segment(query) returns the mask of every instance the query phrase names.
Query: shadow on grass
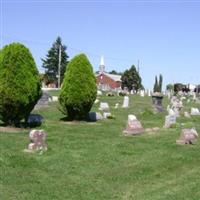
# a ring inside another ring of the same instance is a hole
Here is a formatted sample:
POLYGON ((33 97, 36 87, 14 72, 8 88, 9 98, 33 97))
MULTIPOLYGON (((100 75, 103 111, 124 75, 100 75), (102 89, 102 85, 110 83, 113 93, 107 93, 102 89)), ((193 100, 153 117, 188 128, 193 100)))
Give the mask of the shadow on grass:
POLYGON ((0 122, 0 128, 3 130, 8 130, 9 132, 9 129, 12 130, 28 129, 33 128, 40 127, 42 124, 44 120, 44 119, 41 115, 37 114, 30 114, 28 118, 27 122, 23 121, 20 121, 20 123, 16 125, 12 124, 14 125, 9 125, 1 121, 0 122))
POLYGON ((37 114, 30 114, 28 119, 27 123, 23 123, 26 124, 24 125, 30 128, 34 128, 39 127, 41 126, 44 120, 44 119, 41 115, 37 114))
POLYGON ((98 121, 97 114, 95 112, 91 112, 84 118, 86 119, 74 119, 70 118, 67 116, 66 116, 62 118, 60 118, 60 121, 73 124, 74 122, 74 124, 81 123, 94 123, 98 121))
POLYGON ((19 132, 30 130, 28 129, 20 127, 10 126, 9 126, 2 122, 0 122, 0 132, 3 133, 21 133, 19 132))

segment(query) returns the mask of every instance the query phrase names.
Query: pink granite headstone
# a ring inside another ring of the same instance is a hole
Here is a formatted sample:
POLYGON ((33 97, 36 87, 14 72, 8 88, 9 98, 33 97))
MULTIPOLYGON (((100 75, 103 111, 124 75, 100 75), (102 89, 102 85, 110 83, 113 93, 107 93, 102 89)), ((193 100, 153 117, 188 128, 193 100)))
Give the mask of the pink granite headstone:
POLYGON ((47 134, 43 131, 45 130, 31 130, 29 134, 29 137, 31 142, 28 146, 28 147, 27 151, 30 152, 40 151, 47 150, 47 146, 45 142, 45 140, 47 136, 47 134))
POLYGON ((176 141, 177 144, 193 144, 196 139, 198 138, 198 134, 195 128, 191 128, 193 129, 182 129, 181 134, 179 140, 176 141))
POLYGON ((140 134, 144 132, 144 129, 141 124, 134 115, 128 115, 128 120, 126 129, 122 132, 126 135, 133 135, 140 134))

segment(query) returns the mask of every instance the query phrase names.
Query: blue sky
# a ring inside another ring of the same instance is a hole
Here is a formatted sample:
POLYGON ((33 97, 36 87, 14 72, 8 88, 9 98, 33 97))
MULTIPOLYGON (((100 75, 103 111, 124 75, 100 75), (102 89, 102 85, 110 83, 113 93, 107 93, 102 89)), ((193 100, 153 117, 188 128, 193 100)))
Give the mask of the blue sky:
POLYGON ((143 84, 146 88, 152 89, 155 75, 163 74, 164 85, 177 82, 188 83, 200 83, 200 1, 128 1, 124 0, 114 1, 67 1, 21 0, 1 0, 1 47, 12 42, 22 42, 31 50, 40 72, 42 63, 40 59, 45 57, 49 48, 55 40, 57 36, 61 36, 64 44, 68 47, 67 51, 70 58, 77 54, 82 52, 86 53, 95 71, 98 70, 101 55, 104 55, 105 59, 106 71, 114 70, 122 72, 133 64, 137 65, 139 58, 140 62, 140 73, 142 78, 143 84))

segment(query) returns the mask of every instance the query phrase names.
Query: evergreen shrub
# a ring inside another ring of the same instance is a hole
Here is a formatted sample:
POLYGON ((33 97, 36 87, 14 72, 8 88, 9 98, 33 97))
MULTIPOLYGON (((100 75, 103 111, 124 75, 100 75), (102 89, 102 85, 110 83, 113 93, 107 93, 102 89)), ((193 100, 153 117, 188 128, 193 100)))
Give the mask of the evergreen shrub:
POLYGON ((0 119, 7 125, 18 126, 23 118, 26 122, 30 113, 41 96, 41 84, 39 74, 36 65, 32 56, 28 48, 23 45, 19 43, 14 43, 7 45, 0 50, 0 119))
POLYGON ((96 80, 96 79, 93 72, 92 67, 87 57, 83 54, 80 54, 76 56, 68 63, 68 65, 63 82, 59 99, 61 106, 61 110, 68 118, 68 119, 72 120, 76 119, 77 120, 86 119, 86 117, 90 110, 96 98, 97 93, 96 80))

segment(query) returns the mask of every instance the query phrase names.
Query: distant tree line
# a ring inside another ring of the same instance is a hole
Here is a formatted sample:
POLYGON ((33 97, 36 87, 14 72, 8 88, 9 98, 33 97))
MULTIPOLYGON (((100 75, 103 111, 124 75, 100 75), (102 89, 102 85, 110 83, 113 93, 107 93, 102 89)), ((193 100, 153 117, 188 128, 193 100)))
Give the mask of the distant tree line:
POLYGON ((118 72, 114 70, 113 70, 109 72, 109 74, 118 75, 122 75, 123 73, 122 72, 118 72))
MULTIPOLYGON (((174 91, 174 93, 178 93, 179 91, 186 92, 186 93, 191 91, 190 90, 190 89, 188 84, 176 83, 174 84, 168 84, 166 87, 167 90, 174 91)), ((194 92, 200 93, 200 85, 197 85, 195 89, 194 88, 194 92)))

